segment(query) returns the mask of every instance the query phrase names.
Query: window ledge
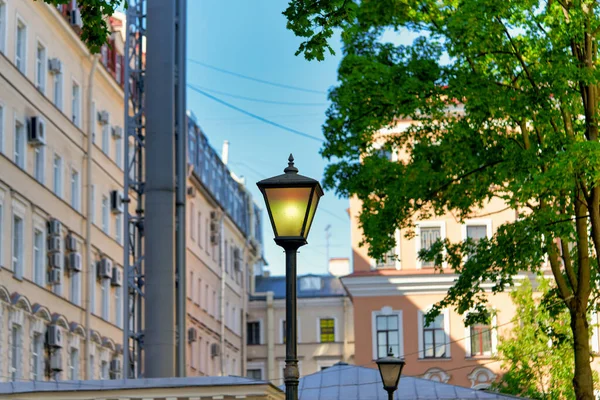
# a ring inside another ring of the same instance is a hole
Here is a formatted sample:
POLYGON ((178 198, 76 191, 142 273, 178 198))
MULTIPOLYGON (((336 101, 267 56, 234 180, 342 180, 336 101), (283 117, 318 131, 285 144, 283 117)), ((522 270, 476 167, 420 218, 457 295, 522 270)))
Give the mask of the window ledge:
POLYGON ((440 358, 434 357, 427 358, 421 357, 420 358, 419 356, 418 361, 430 361, 437 362, 441 361, 446 362, 452 361, 452 358, 450 357, 438 357, 440 358))
POLYGON ((465 360, 473 361, 482 360, 487 360, 494 359, 494 355, 492 354, 488 355, 469 356, 465 357, 465 360))

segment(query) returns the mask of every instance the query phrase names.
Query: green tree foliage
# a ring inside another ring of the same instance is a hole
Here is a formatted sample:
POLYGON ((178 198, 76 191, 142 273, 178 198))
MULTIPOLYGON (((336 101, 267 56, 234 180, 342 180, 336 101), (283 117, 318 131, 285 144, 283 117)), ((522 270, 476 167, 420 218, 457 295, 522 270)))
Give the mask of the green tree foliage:
POLYGON ((506 371, 496 388, 501 392, 521 396, 532 399, 548 400, 555 399, 576 399, 571 380, 574 368, 573 345, 573 338, 569 323, 569 312, 560 301, 555 290, 551 289, 547 280, 541 280, 538 290, 543 296, 536 301, 530 282, 525 281, 523 286, 511 293, 517 312, 513 320, 511 334, 501 338, 498 347, 498 356, 502 363, 502 368, 506 371))
POLYGON ((460 243, 440 242, 420 257, 445 261, 459 278, 433 312, 452 305, 462 314, 473 307, 484 311, 486 299, 482 283, 491 282, 495 293, 510 287, 518 271, 539 272, 546 254, 561 298, 569 312, 575 362, 574 389, 578 400, 593 400, 587 313, 591 296, 598 286, 598 255, 600 251, 600 151, 598 119, 599 84, 597 35, 600 31, 599 2, 582 0, 324 0, 314 1, 292 0, 284 13, 288 18, 288 27, 305 40, 299 49, 308 59, 322 59, 329 48, 327 42, 336 28, 341 28, 344 56, 338 71, 339 85, 330 91, 331 104, 323 129, 326 141, 321 154, 330 161, 325 173, 325 186, 344 196, 356 196, 363 204, 359 220, 370 255, 379 260, 394 244, 394 231, 399 228, 410 234, 417 221, 450 212, 461 221, 478 215, 477 210, 492 199, 501 199, 519 215, 517 221, 499 226, 491 239, 460 243), (383 150, 402 149, 406 155, 401 162, 393 162, 372 152, 375 132, 392 125, 400 116, 418 122, 402 132, 388 136, 383 150), (411 45, 397 45, 381 40, 384 33, 394 32, 401 36, 410 31, 417 37, 411 45), (464 104, 464 113, 447 112, 457 102, 464 104), (477 253, 465 262, 465 255, 477 253))
MULTIPOLYGON (((122 0, 78 0, 77 3, 81 11, 81 15, 83 24, 81 32, 81 38, 86 44, 92 53, 98 53, 110 34, 106 21, 106 17, 111 16, 122 2, 126 6, 127 3, 122 0)), ((54 6, 71 3, 71 0, 42 0, 45 2, 54 6)))

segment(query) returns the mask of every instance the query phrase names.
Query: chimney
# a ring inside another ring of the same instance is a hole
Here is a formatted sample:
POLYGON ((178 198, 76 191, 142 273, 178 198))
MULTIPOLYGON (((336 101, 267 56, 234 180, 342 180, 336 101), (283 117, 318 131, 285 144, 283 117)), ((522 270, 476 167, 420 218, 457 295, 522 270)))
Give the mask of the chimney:
POLYGON ((339 277, 347 275, 351 273, 350 266, 350 262, 349 258, 331 258, 329 261, 329 273, 334 276, 339 277))
POLYGON ((229 146, 229 142, 230 141, 226 140, 223 142, 222 153, 222 160, 225 165, 228 165, 228 160, 229 146))

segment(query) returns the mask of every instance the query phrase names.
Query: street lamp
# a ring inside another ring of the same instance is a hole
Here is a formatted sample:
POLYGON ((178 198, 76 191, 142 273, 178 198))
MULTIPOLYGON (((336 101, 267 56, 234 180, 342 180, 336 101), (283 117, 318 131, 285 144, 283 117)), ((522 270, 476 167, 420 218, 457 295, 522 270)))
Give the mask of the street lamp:
POLYGON ((396 391, 405 362, 403 359, 393 357, 392 349, 390 347, 387 357, 380 358, 376 362, 378 366, 382 380, 384 388, 388 393, 388 399, 393 400, 393 393, 396 391))
POLYGON ((294 165, 294 158, 290 153, 288 165, 284 170, 284 174, 272 177, 256 183, 263 195, 275 237, 275 242, 285 250, 286 256, 286 362, 284 373, 284 379, 286 387, 286 400, 297 400, 299 379, 297 352, 296 282, 297 278, 296 256, 298 248, 305 245, 320 197, 324 194, 318 181, 298 174, 298 170, 294 165))

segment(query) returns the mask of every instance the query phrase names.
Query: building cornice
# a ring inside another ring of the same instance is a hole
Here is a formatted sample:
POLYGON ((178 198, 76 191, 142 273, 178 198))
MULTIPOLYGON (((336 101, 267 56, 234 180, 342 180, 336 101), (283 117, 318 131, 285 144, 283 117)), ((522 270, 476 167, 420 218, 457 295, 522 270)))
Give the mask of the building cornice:
MULTIPOLYGON (((450 288, 454 285, 460 275, 444 273, 445 274, 431 274, 405 275, 397 276, 389 275, 347 276, 341 278, 343 284, 351 297, 367 297, 398 296, 416 294, 446 294, 450 288)), ((520 286, 519 281, 525 279, 535 280, 535 275, 531 274, 523 273, 515 276, 515 285, 520 286)), ((481 286, 486 292, 491 292, 492 287, 496 284, 490 282, 481 283, 481 286)))

